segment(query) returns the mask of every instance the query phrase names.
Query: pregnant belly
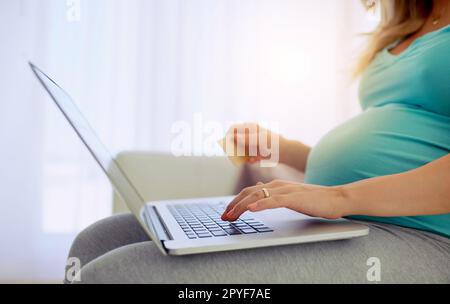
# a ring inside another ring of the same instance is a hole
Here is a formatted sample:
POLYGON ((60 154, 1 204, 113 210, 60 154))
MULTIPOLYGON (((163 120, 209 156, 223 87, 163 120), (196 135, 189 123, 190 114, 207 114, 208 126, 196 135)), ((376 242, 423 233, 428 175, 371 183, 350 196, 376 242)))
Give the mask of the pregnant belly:
POLYGON ((313 149, 309 155, 305 177, 305 183, 325 185, 338 185, 372 177, 402 172, 416 168, 447 154, 450 150, 450 117, 428 112, 416 107, 397 104, 389 104, 381 107, 370 108, 327 134, 321 140, 313 149))

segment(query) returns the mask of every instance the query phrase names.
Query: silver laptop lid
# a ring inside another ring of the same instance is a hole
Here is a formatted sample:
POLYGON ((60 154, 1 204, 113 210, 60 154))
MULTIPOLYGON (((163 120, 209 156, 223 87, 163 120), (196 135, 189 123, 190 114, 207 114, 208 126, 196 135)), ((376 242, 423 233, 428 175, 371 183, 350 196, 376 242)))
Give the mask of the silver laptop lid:
POLYGON ((153 241, 165 255, 166 253, 161 241, 156 235, 155 223, 148 217, 144 219, 141 210, 145 206, 145 202, 142 196, 138 192, 119 165, 114 159, 109 151, 101 142, 86 119, 84 117, 69 95, 64 90, 37 67, 29 61, 30 67, 39 80, 75 131, 86 147, 108 177, 114 188, 122 198, 147 232, 153 241))

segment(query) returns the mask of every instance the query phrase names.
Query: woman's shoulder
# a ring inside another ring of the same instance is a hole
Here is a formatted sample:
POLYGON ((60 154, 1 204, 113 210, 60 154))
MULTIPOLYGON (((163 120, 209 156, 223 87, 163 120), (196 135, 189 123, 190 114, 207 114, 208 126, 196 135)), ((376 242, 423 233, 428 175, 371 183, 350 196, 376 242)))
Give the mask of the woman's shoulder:
POLYGON ((442 28, 440 29, 444 32, 450 32, 450 23, 448 24, 442 28))
POLYGON ((435 61, 438 57, 440 61, 444 61, 450 64, 450 57, 448 54, 450 47, 450 24, 443 27, 434 31, 428 33, 416 39, 405 52, 406 58, 411 59, 415 61, 422 59, 428 61, 435 61))
POLYGON ((450 43, 450 24, 447 25, 434 31, 428 33, 423 36, 418 38, 417 40, 420 41, 432 43, 450 43))

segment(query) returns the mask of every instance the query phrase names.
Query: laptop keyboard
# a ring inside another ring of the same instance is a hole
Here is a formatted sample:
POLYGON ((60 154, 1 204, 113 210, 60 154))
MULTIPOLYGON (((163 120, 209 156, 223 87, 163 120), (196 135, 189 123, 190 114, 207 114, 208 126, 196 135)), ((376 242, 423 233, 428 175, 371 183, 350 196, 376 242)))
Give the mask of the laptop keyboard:
POLYGON ((179 225, 189 239, 216 237, 220 237, 232 235, 248 234, 272 232, 273 230, 260 222, 247 215, 243 214, 238 220, 231 222, 221 220, 221 216, 227 204, 223 203, 218 203, 180 204, 170 205, 169 209, 172 214, 179 225))

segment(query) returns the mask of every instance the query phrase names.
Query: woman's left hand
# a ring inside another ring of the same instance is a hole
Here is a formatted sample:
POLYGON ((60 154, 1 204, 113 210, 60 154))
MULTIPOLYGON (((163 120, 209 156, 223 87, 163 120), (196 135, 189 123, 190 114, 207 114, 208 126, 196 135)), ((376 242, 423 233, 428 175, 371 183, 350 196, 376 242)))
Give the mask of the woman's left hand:
POLYGON ((267 184, 259 183, 257 185, 243 189, 230 203, 223 214, 222 219, 228 221, 234 221, 238 219, 240 215, 247 211, 253 212, 276 208, 287 208, 310 216, 331 219, 335 219, 344 216, 342 209, 342 204, 344 196, 340 187, 331 187, 301 184, 278 180, 275 180, 267 184), (267 189, 270 197, 265 197, 263 188, 267 189))

